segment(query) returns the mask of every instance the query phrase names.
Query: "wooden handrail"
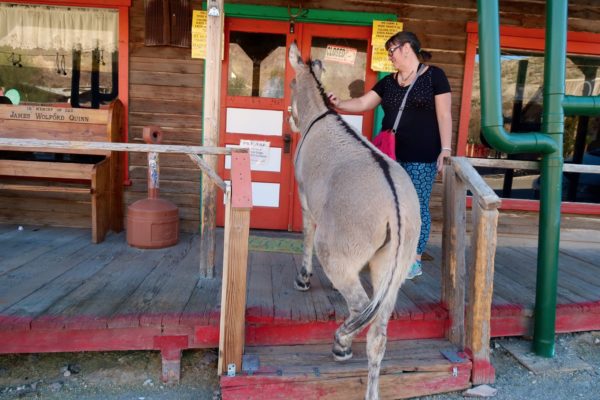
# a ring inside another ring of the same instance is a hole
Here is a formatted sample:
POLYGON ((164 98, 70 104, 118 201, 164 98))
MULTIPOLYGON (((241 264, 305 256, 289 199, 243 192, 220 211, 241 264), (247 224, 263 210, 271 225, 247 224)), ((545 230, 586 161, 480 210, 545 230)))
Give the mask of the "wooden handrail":
POLYGON ((450 322, 447 337, 454 344, 468 353, 472 360, 472 384, 494 383, 495 375, 494 369, 490 362, 490 352, 489 348, 491 308, 493 289, 494 261, 497 239, 498 208, 501 202, 499 198, 480 176, 467 159, 460 157, 452 157, 444 168, 444 187, 443 208, 444 220, 442 244, 442 302, 448 307, 450 322), (474 199, 471 211, 473 228, 471 232, 471 256, 468 275, 466 271, 466 201, 467 189, 471 191, 474 199), (464 298, 468 297, 468 306, 464 298))
MULTIPOLYGON (((519 160, 499 159, 467 158, 468 162, 472 165, 478 167, 484 167, 510 169, 540 170, 539 161, 525 161, 519 160)), ((583 173, 600 174, 600 165, 593 165, 577 164, 565 163, 563 166, 563 171, 573 173, 583 173)))
POLYGON ((218 147, 196 146, 172 145, 132 143, 98 142, 24 139, 0 138, 0 147, 10 147, 17 151, 27 148, 36 148, 70 150, 99 150, 112 151, 145 152, 187 154, 191 159, 221 190, 225 191, 226 187, 225 183, 211 167, 201 158, 197 155, 230 155, 234 153, 247 153, 249 149, 238 147, 218 147))

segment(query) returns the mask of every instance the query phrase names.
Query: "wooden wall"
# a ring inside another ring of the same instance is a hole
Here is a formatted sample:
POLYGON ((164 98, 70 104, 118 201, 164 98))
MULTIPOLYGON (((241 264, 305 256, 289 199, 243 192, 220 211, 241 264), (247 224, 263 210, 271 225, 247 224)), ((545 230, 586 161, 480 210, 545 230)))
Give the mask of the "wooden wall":
MULTIPOLYGON (((144 47, 144 0, 132 0, 130 13, 129 142, 141 142, 141 130, 144 125, 157 125, 164 129, 164 143, 201 145, 202 129, 203 60, 190 59, 190 49, 165 46, 144 47)), ((423 47, 433 53, 432 63, 442 67, 448 75, 453 93, 453 125, 455 142, 460 109, 466 41, 466 23, 477 19, 476 0, 313 0, 302 2, 303 7, 353 11, 383 12, 396 14, 406 30, 414 31, 421 39, 423 47)), ((0 221, 49 223, 71 226, 89 226, 89 206, 84 199, 75 203, 59 198, 48 200, 0 193, 0 221)), ((163 155, 161 159, 160 196, 175 203, 180 209, 182 231, 197 231, 199 226, 200 194, 200 172, 185 156, 163 155)), ((545 0, 500 0, 501 24, 543 29, 545 22, 545 0)), ((600 0, 569 0, 569 30, 600 33, 600 0)), ((146 195, 146 160, 144 154, 131 153, 129 161, 130 186, 126 188, 126 206, 146 195)), ((440 188, 436 186, 432 202, 434 229, 439 229, 441 211, 440 188)), ((225 0, 229 3, 288 6, 288 0, 225 0)), ((500 224, 510 230, 518 218, 500 218, 500 224)), ((200 8, 200 1, 193 1, 193 7, 200 8)), ((291 0, 292 5, 300 2, 291 0)))
MULTIPOLYGON (((163 144, 201 145, 202 137, 202 101, 204 77, 204 64, 202 59, 191 59, 191 49, 166 46, 144 46, 144 0, 133 0, 130 12, 130 63, 129 86, 130 103, 129 116, 129 141, 142 143, 142 127, 148 125, 157 125, 163 129, 163 144)), ((160 155, 160 197, 171 201, 178 206, 183 231, 198 231, 200 220, 200 170, 184 155, 165 155, 160 155)), ((130 204, 137 200, 145 197, 147 192, 147 159, 145 153, 131 153, 129 164, 129 172, 132 185, 126 189, 126 205, 130 204)))
MULTIPOLYGON (((165 138, 168 143, 200 143, 201 129, 202 61, 189 59, 189 50, 169 47, 143 47, 143 0, 133 0, 131 16, 130 133, 130 140, 139 140, 141 126, 150 123, 160 124, 166 131, 165 138)), ((415 32, 422 41, 422 46, 434 54, 431 62, 443 68, 448 76, 453 92, 453 143, 456 143, 463 80, 467 22, 477 20, 476 0, 329 0, 325 1, 302 1, 303 8, 324 8, 338 10, 395 13, 404 24, 404 29, 415 32)), ((196 229, 199 219, 199 186, 198 173, 194 166, 184 158, 174 158, 162 163, 161 193, 180 207, 184 230, 196 229)), ((535 28, 543 28, 545 24, 545 0, 500 0, 500 24, 535 28)), ((600 33, 600 2, 593 0, 570 0, 569 5, 569 30, 600 33)), ((127 202, 142 197, 145 189, 145 169, 144 158, 132 157, 130 169, 133 185, 127 192, 127 202)), ((435 230, 441 227, 441 188, 437 184, 431 203, 435 230)), ((226 3, 268 5, 288 7, 288 0, 226 0, 226 3)), ((511 231, 516 223, 524 219, 508 217, 500 219, 500 230, 511 231)), ((527 221, 538 220, 534 214, 527 221)))

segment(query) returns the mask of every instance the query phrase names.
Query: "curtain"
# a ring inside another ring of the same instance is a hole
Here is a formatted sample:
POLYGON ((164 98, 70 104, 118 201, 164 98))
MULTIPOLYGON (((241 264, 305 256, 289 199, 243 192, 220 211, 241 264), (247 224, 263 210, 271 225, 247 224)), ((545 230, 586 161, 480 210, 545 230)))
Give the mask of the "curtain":
POLYGON ((40 49, 56 51, 70 51, 75 49, 87 52, 96 49, 103 50, 110 53, 118 50, 118 10, 20 5, 0 4, 0 46, 7 46, 16 49, 40 49))

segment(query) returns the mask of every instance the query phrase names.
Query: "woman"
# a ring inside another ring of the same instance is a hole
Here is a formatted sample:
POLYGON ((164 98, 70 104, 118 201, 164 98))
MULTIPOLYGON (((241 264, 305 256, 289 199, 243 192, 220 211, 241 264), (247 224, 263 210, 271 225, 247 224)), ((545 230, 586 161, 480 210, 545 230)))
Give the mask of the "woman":
POLYGON ((328 95, 330 102, 340 111, 361 112, 372 109, 380 104, 385 112, 381 130, 392 129, 402 101, 409 87, 415 81, 409 94, 396 134, 396 159, 406 170, 415 186, 419 198, 422 223, 416 259, 407 278, 411 279, 422 274, 421 258, 429 237, 431 222, 429 207, 430 196, 437 173, 441 171, 445 158, 451 155, 452 118, 451 113, 451 92, 448 80, 442 69, 434 66, 421 66, 420 60, 427 61, 431 58, 431 54, 421 49, 419 40, 414 33, 402 31, 389 38, 385 45, 389 58, 398 72, 384 77, 368 92, 360 97, 341 101, 333 94, 328 95))

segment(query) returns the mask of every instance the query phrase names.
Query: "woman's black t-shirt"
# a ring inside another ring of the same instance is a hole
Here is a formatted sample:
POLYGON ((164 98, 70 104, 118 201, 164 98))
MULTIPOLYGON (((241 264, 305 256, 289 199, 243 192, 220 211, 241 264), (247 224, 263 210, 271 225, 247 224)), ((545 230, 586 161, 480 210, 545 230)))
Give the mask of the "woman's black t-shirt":
MULTIPOLYGON (((440 133, 436 113, 434 96, 451 91, 448 80, 443 70, 434 66, 431 66, 416 80, 408 96, 403 113, 399 122, 396 135, 396 157, 398 161, 411 162, 421 162, 426 163, 435 162, 441 151, 440 133)), ((381 98, 381 105, 384 111, 384 116, 382 124, 382 130, 392 129, 400 106, 409 86, 400 86, 395 78, 395 74, 391 74, 378 81, 373 89, 381 98)))

